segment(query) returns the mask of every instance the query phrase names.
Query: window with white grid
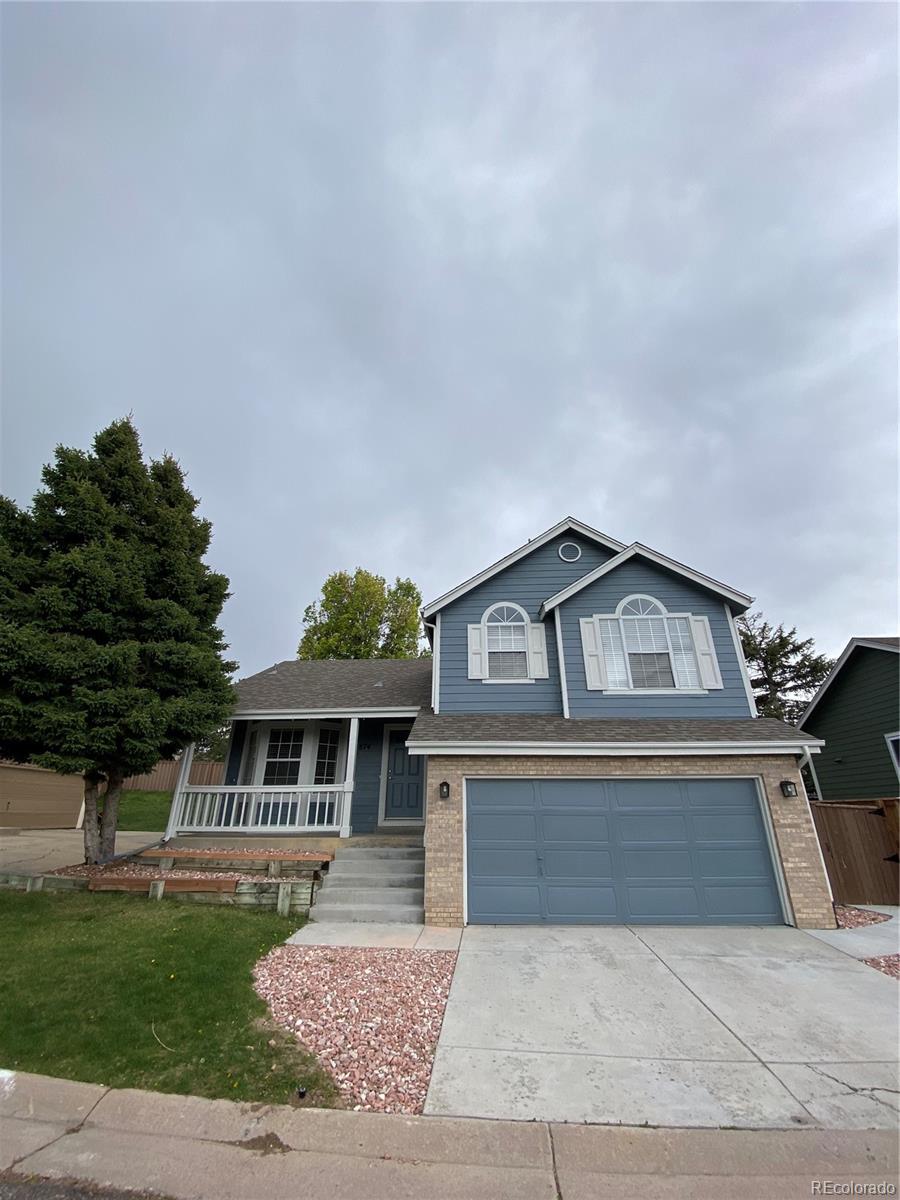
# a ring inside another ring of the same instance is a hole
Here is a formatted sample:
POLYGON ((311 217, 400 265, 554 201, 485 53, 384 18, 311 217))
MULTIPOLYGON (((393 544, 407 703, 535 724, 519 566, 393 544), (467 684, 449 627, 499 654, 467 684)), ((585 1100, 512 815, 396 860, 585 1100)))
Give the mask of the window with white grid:
POLYGON ((323 725, 319 732, 319 736, 314 776, 314 785, 326 785, 333 784, 336 778, 338 751, 340 738, 339 729, 323 725))
POLYGON ((529 675, 528 664, 527 617, 518 607, 508 604, 498 604, 485 615, 486 643, 489 679, 527 679, 529 675))
POLYGON ((697 689, 701 686, 699 668, 689 617, 669 615, 662 604, 651 597, 633 595, 621 603, 615 617, 598 617, 599 646, 604 661, 608 687, 612 689, 657 690, 697 689))
POLYGON ((294 786, 299 782, 303 737, 302 729, 277 728, 270 731, 266 755, 263 786, 275 786, 279 785, 294 786))

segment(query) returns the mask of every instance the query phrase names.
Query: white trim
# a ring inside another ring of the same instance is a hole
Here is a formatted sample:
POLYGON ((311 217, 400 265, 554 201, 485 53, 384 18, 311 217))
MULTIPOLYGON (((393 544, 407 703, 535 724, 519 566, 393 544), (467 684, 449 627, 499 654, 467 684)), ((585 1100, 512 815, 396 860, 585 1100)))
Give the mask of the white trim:
POLYGON ((435 619, 432 656, 432 709, 435 714, 439 714, 440 708, 440 661, 441 639, 441 613, 437 612, 435 619))
POLYGON ((887 646, 878 642, 863 638, 853 638, 848 643, 829 674, 821 685, 798 721, 798 725, 802 727, 837 676, 854 649, 858 647, 880 650, 889 653, 900 653, 900 646, 887 646))
POLYGON ((376 708, 311 709, 257 710, 238 711, 232 714, 231 720, 297 720, 315 718, 351 718, 355 716, 365 718, 416 717, 421 710, 420 706, 410 707, 376 708))
POLYGON ((636 688, 607 688, 602 690, 604 695, 638 697, 653 695, 708 695, 708 690, 703 688, 658 688, 654 689, 636 688))
POLYGON ((636 618, 643 618, 662 617, 675 614, 669 614, 664 604, 655 597, 648 594, 640 593, 634 593, 623 598, 617 606, 614 616, 619 617, 625 616, 636 618), (635 600, 644 600, 648 601, 657 607, 659 611, 656 613, 645 613, 623 614, 623 610, 625 606, 635 600))
POLYGON ((805 749, 816 754, 824 743, 819 740, 787 743, 767 742, 680 742, 676 743, 644 742, 527 742, 523 741, 497 742, 429 742, 422 740, 406 744, 410 754, 431 755, 525 756, 534 755, 583 757, 588 756, 643 757, 648 756, 694 756, 701 757, 739 754, 782 755, 800 755, 805 749))
POLYGON ((483 582, 568 530, 579 534, 617 553, 625 548, 625 544, 614 539, 571 517, 568 517, 498 561, 423 607, 422 612, 423 619, 431 616, 441 608, 465 594, 483 582))
POLYGON ((634 543, 603 564, 544 601, 539 614, 542 618, 552 609, 567 600, 594 581, 620 566, 636 555, 643 557, 714 592, 738 604, 748 607, 753 602, 753 598, 688 567, 660 553, 638 543, 634 543))
POLYGON ((481 677, 480 682, 498 684, 517 683, 535 683, 532 671, 532 659, 530 643, 530 631, 532 623, 528 613, 523 607, 514 601, 498 600, 487 607, 483 612, 479 623, 482 631, 481 638, 485 674, 481 677), (523 652, 506 650, 491 651, 488 639, 488 629, 490 624, 499 625, 507 625, 517 629, 521 626, 525 636, 525 650, 527 675, 523 677, 505 678, 498 677, 491 679, 490 674, 490 653, 519 653, 523 652), (491 622, 487 619, 500 607, 512 609, 522 616, 522 621, 499 621, 491 622))
POLYGON ((748 669, 734 615, 729 605, 725 604, 724 608, 736 655, 752 717, 757 717, 758 713, 748 669))
POLYGON ((345 795, 342 807, 342 818, 340 830, 340 838, 349 837, 352 829, 351 818, 351 813, 355 780, 355 774, 359 729, 359 717, 350 718, 346 752, 346 759, 344 771, 344 785, 345 795))
POLYGON ((601 782, 633 779, 644 780, 649 778, 681 781, 691 779, 705 780, 718 779, 749 779, 755 783, 759 805, 783 917, 786 925, 796 927, 796 919, 790 900, 784 868, 772 821, 763 779, 760 775, 728 774, 653 776, 642 775, 590 776, 581 775, 527 776, 492 773, 462 776, 463 827, 462 851, 463 873, 463 926, 468 925, 467 828, 468 809, 467 798, 467 784, 469 780, 502 779, 541 779, 548 778, 554 780, 571 779, 580 781, 592 779, 601 782))
MULTIPOLYGON (((812 758, 807 755, 805 761, 809 768, 815 786, 819 801, 825 801, 812 758)), ((801 759, 801 767, 803 761, 801 759)))
MULTIPOLYGON (((390 741, 389 737, 390 731, 404 730, 409 732, 405 724, 391 723, 385 723, 383 730, 383 739, 379 789, 378 827, 394 825, 408 827, 425 826, 425 788, 426 778, 423 774, 421 789, 422 815, 419 820, 403 818, 387 818, 385 814, 387 782, 387 771, 390 741)), ((407 742, 407 752, 410 753, 407 742)))
POLYGON ((567 680, 561 624, 561 618, 559 609, 555 609, 554 614, 555 632, 556 638, 562 707, 563 716, 568 719, 570 715, 569 708, 567 686, 567 680))
MULTIPOLYGON (((758 776, 755 779, 758 800, 775 879, 785 925, 796 927, 796 917, 790 899, 788 886, 765 786, 762 778, 758 776)), ((812 817, 810 812, 810 822, 812 817)))
MULTIPOLYGON (((710 690, 718 690, 722 685, 715 644, 707 616, 685 612, 670 612, 655 597, 644 594, 632 594, 619 603, 615 613, 600 613, 580 620, 593 622, 598 651, 608 683, 609 670, 606 663, 600 627, 601 620, 618 624, 626 675, 629 682, 627 687, 604 687, 597 689, 608 695, 637 697, 651 695, 707 695, 710 690), (630 660, 631 654, 641 652, 629 651, 623 621, 662 620, 673 682, 673 687, 643 688, 634 687, 630 660), (678 619, 687 621, 691 645, 694 655, 698 687, 679 687, 670 629, 668 621, 678 619), (701 664, 701 655, 694 633, 694 621, 703 622, 716 672, 717 686, 702 687, 703 670, 701 664), (645 599, 659 606, 661 611, 657 614, 636 615, 622 614, 621 610, 625 604, 635 599, 645 599)), ((558 613, 558 606, 553 611, 558 613)))
POLYGON ((576 542, 562 542, 558 549, 558 556, 563 562, 570 563, 578 562, 582 556, 582 549, 576 542), (566 557, 563 553, 563 549, 569 546, 573 547, 576 551, 575 557, 570 558, 566 557))
POLYGON ((74 827, 77 830, 82 829, 86 811, 86 805, 83 799, 81 805, 76 823, 74 827))
POLYGON ((183 749, 166 828, 163 840, 167 842, 174 836, 178 825, 177 819, 180 815, 183 794, 185 787, 189 785, 190 772, 195 750, 195 744, 191 743, 183 749))
POLYGON ((486 678, 476 682, 484 684, 506 685, 511 684, 532 684, 537 681, 533 678, 516 678, 504 679, 498 678, 490 679, 486 678))
POLYGON ((900 740, 900 731, 890 733, 886 733, 884 736, 887 747, 888 753, 894 766, 899 778, 900 778, 900 752, 895 754, 891 745, 892 740, 896 739, 900 740))

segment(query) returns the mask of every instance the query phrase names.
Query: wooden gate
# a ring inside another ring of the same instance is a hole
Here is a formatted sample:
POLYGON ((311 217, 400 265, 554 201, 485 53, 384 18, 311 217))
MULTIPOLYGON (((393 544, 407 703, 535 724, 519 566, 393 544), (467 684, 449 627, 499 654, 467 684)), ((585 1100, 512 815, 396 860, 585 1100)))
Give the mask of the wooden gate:
POLYGON ((880 801, 834 802, 812 802, 811 807, 836 903, 896 905, 900 902, 900 868, 898 864, 897 817, 897 799, 880 801))

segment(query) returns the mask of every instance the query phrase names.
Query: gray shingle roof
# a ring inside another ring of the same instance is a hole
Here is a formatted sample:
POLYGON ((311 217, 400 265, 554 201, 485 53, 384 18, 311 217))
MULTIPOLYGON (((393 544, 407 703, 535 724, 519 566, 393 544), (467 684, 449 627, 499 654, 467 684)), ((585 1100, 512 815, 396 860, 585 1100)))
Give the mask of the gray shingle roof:
POLYGON ((887 649, 891 649, 895 650, 900 649, 900 637, 870 637, 868 638, 861 638, 853 639, 854 642, 872 643, 876 643, 887 649))
POLYGON ((409 742, 487 742, 608 743, 763 742, 808 743, 817 739, 804 736, 794 727, 772 718, 725 720, 689 719, 598 719, 578 718, 566 719, 561 716, 505 714, 457 714, 437 715, 423 711, 417 716, 409 738, 409 742))
POLYGON ((306 710, 418 708, 431 704, 431 659, 385 660, 324 660, 310 661, 286 660, 237 683, 238 702, 235 713, 306 710))

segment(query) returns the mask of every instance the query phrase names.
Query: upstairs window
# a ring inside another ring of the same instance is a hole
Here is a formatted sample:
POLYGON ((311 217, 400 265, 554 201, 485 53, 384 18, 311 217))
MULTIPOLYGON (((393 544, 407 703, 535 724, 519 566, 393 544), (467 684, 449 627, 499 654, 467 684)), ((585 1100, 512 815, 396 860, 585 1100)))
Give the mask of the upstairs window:
POLYGON ((484 620, 485 625, 488 668, 487 678, 491 679, 512 680, 529 678, 528 657, 528 618, 522 610, 512 604, 499 604, 487 613, 484 620))
POLYGON ((614 614, 582 619, 582 638, 588 687, 596 690, 647 691, 695 691, 722 687, 708 619, 690 614, 669 614, 659 600, 649 596, 633 595, 622 601, 614 614))

